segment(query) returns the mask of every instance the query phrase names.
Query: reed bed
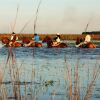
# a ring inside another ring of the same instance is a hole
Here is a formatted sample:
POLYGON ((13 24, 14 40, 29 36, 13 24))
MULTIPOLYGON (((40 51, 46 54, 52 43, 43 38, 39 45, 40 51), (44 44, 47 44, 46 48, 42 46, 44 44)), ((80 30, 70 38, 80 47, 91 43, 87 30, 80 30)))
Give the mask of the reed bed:
POLYGON ((96 65, 98 64, 96 61, 96 64, 93 70, 92 78, 89 82, 87 87, 85 91, 86 91, 86 93, 84 97, 83 96, 82 98, 80 93, 82 90, 81 89, 83 88, 81 88, 79 72, 78 73, 79 69, 79 59, 77 59, 77 62, 73 72, 74 74, 74 79, 72 74, 72 70, 71 66, 68 65, 67 59, 65 56, 65 62, 64 66, 65 64, 64 69, 64 79, 65 81, 67 94, 68 100, 89 100, 89 97, 93 96, 92 95, 93 90, 95 82, 96 82, 96 78, 100 75, 100 66, 96 65))
MULTIPOLYGON (((27 80, 26 69, 24 69, 23 65, 23 61, 20 66, 17 65, 17 61, 15 52, 13 51, 16 49, 12 50, 14 48, 9 48, 8 53, 8 55, 6 63, 5 70, 9 69, 7 73, 2 71, 2 68, 0 71, 0 99, 3 100, 13 99, 18 100, 37 100, 38 97, 41 92, 46 93, 46 92, 50 86, 52 86, 57 83, 57 85, 56 90, 53 90, 51 94, 51 100, 55 100, 56 96, 61 94, 57 92, 57 87, 59 87, 59 81, 55 80, 48 80, 42 79, 43 73, 42 71, 44 70, 45 72, 45 67, 48 62, 49 64, 49 61, 46 61, 43 65, 41 71, 37 72, 37 69, 36 71, 33 63, 32 65, 32 69, 30 71, 31 77, 27 80), (9 75, 9 79, 5 80, 6 75, 9 75), (22 81, 21 78, 23 75, 24 79, 22 81), (36 79, 36 74, 38 77, 38 79, 36 79), (22 94, 22 90, 24 91, 22 94), (7 74, 8 73, 10 74, 7 74)), ((65 89, 66 90, 64 95, 66 95, 66 100, 83 100, 83 98, 80 92, 82 91, 81 84, 80 85, 80 80, 79 67, 80 59, 77 59, 76 65, 75 65, 73 69, 69 64, 67 60, 67 57, 65 57, 64 60, 64 70, 63 68, 64 73, 65 89)), ((94 86, 94 84, 96 81, 97 76, 100 74, 100 65, 98 68, 97 61, 93 70, 92 78, 89 82, 85 91, 86 91, 85 95, 84 96, 84 100, 89 100, 89 98, 92 94, 94 86)), ((61 70, 60 68, 59 72, 61 70)))

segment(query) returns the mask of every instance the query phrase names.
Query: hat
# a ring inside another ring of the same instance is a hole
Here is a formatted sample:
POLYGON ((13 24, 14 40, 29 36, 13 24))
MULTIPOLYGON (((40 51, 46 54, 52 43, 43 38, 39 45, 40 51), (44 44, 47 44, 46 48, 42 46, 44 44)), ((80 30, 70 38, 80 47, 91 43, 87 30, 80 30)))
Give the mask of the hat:
POLYGON ((13 31, 12 34, 15 34, 13 31))
POLYGON ((37 35, 37 33, 34 33, 34 35, 37 35))
POLYGON ((57 35, 60 35, 60 33, 57 33, 57 35))

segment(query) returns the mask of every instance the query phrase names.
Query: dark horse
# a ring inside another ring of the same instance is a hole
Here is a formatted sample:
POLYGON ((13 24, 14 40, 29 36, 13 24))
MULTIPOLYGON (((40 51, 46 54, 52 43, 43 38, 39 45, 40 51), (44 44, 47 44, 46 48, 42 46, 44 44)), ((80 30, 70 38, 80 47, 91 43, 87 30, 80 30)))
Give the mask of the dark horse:
MULTIPOLYGON (((11 46, 9 44, 11 41, 6 37, 5 37, 1 40, 3 44, 7 47, 11 46)), ((15 43, 12 43, 11 47, 22 47, 23 46, 22 43, 17 42, 13 42, 15 43)))
POLYGON ((22 40, 22 44, 23 43, 25 47, 42 47, 42 43, 38 42, 35 42, 34 40, 27 38, 24 37, 22 40))
POLYGON ((47 43, 47 47, 50 48, 64 48, 68 47, 67 44, 63 43, 59 43, 58 45, 54 46, 53 45, 53 40, 50 38, 52 37, 46 36, 43 40, 42 42, 45 43, 47 43))

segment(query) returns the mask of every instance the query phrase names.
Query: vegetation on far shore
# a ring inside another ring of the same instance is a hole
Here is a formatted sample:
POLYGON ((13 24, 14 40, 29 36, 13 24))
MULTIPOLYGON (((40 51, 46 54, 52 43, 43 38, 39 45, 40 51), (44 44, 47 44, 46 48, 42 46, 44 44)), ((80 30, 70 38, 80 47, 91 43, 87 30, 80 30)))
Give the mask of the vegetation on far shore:
MULTIPOLYGON (((76 40, 77 38, 78 37, 83 38, 87 35, 77 34, 61 34, 61 39, 64 40, 76 40)), ((25 34, 27 33, 20 33, 22 34, 15 33, 18 35, 19 39, 20 40, 25 37, 32 39, 34 36, 34 34, 30 33, 25 34)), ((39 35, 41 38, 42 41, 46 35, 47 37, 47 35, 51 37, 51 38, 55 37, 56 34, 39 34, 39 35)), ((4 34, 0 34, 0 40, 5 37, 6 37, 10 38, 11 34, 6 34, 8 33, 4 34)), ((92 36, 92 40, 100 40, 100 35, 90 35, 92 36)))

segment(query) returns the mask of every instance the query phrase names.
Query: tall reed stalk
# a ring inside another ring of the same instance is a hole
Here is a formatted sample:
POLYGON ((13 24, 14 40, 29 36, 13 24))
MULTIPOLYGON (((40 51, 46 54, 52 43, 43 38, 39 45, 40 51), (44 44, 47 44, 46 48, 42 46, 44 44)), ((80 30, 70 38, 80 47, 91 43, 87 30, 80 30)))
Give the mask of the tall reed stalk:
POLYGON ((92 95, 93 89, 94 84, 97 77, 100 73, 100 65, 97 69, 97 67, 95 67, 93 73, 93 77, 88 86, 87 89, 85 97, 86 100, 88 100, 89 96, 92 95))
MULTIPOLYGON (((79 64, 79 60, 78 58, 77 63, 74 69, 74 83, 73 85, 71 70, 71 66, 69 66, 67 61, 66 56, 64 60, 65 60, 64 74, 65 72, 64 76, 65 75, 64 77, 65 81, 65 85, 68 85, 69 86, 68 93, 68 100, 81 100, 80 89, 80 85, 79 80, 80 82, 79 77, 79 71, 78 73, 79 68, 78 70, 79 64)), ((96 65, 95 64, 93 71, 93 76, 90 82, 91 83, 88 83, 86 94, 84 98, 84 100, 89 100, 89 96, 92 95, 94 83, 95 83, 97 77, 100 73, 100 65, 98 69, 97 65, 96 65)), ((96 63, 97 64, 97 61, 96 63)))
POLYGON ((42 2, 42 0, 40 0, 36 10, 36 15, 34 21, 34 35, 36 31, 37 20, 40 7, 40 6, 42 2))
POLYGON ((14 22, 13 29, 12 27, 12 32, 14 32, 15 28, 18 15, 19 9, 19 3, 17 6, 16 16, 14 22))

